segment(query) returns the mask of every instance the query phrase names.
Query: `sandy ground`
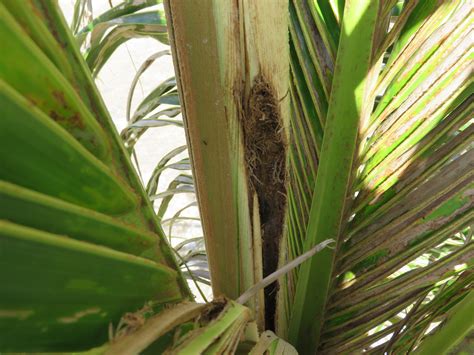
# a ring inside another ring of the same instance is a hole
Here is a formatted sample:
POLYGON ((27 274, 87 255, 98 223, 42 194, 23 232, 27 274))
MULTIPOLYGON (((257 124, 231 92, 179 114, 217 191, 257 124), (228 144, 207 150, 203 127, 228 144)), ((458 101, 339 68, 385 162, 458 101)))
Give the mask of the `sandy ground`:
MULTIPOLYGON (((126 126, 126 104, 129 88, 138 67, 151 55, 168 47, 153 39, 132 39, 117 49, 100 72, 97 78, 96 83, 119 132, 126 126)), ((176 147, 186 144, 184 130, 173 125, 150 129, 141 137, 136 146, 136 152, 143 180, 147 182, 154 168, 162 157, 176 147)), ((132 104, 132 112, 148 93, 164 80, 175 75, 171 56, 166 56, 157 60, 145 73, 137 86, 132 104)), ((173 233, 179 237, 195 237, 203 235, 200 224, 195 222, 182 222, 174 228, 173 233)), ((174 197, 165 218, 170 217, 180 208, 195 200, 195 196, 191 194, 179 194, 174 197)), ((67 21, 71 21, 73 14, 74 0, 58 0, 67 21)), ((97 16, 110 8, 109 0, 93 0, 93 17, 97 16)), ((164 172, 159 185, 159 191, 165 191, 168 185, 178 173, 175 171, 169 170, 164 172)), ((199 215, 196 208, 190 208, 185 215, 195 217, 199 215)), ((190 286, 197 297, 196 301, 202 301, 194 285, 190 282, 190 286)), ((211 292, 209 287, 201 285, 205 294, 210 297, 211 292)), ((170 242, 174 245, 183 240, 179 238, 175 238, 170 242)), ((119 2, 113 0, 114 4, 119 2)))

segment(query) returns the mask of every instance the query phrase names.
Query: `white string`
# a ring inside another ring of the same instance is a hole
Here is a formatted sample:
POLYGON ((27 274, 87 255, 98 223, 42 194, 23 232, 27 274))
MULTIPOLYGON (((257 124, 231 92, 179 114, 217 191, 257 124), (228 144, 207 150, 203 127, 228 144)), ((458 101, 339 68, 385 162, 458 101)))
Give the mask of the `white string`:
POLYGON ((318 252, 327 247, 333 250, 335 246, 329 247, 329 244, 336 243, 334 239, 328 239, 318 244, 309 250, 274 272, 267 276, 259 282, 251 287, 242 294, 236 301, 236 302, 240 304, 244 304, 248 302, 257 292, 266 287, 275 281, 282 276, 298 266, 318 252))

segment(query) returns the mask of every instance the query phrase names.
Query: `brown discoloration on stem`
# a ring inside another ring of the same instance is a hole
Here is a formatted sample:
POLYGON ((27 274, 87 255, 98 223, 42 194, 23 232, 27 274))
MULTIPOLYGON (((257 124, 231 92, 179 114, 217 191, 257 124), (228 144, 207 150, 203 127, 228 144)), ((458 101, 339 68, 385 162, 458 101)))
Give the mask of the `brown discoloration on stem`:
MULTIPOLYGON (((262 240, 263 273, 264 277, 274 272, 278 266, 279 245, 282 234, 286 205, 286 145, 278 100, 271 85, 263 76, 259 74, 254 80, 247 99, 243 103, 243 113, 241 120, 244 136, 245 157, 250 188, 250 194, 256 193, 258 198, 262 240)), ((265 289, 266 326, 269 330, 274 328, 274 312, 275 314, 277 284, 273 284, 265 289)))
POLYGON ((228 300, 227 299, 223 297, 219 297, 210 302, 202 312, 199 319, 201 325, 205 325, 219 316, 228 304, 228 300))

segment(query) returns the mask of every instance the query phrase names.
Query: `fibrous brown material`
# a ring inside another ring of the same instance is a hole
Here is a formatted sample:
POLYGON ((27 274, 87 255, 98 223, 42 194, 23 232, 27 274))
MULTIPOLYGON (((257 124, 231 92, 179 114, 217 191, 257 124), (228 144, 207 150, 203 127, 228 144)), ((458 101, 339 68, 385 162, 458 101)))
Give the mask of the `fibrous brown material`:
MULTIPOLYGON (((244 114, 242 118, 242 123, 244 134, 245 156, 247 167, 250 189, 256 193, 258 197, 262 240, 263 278, 276 270, 278 266, 279 245, 283 229, 283 225, 286 206, 286 145, 279 105, 273 88, 262 76, 258 76, 254 81, 247 100, 244 106, 244 114)), ((264 290, 265 298, 266 329, 274 329, 274 314, 276 303, 277 284, 273 283, 264 290)))

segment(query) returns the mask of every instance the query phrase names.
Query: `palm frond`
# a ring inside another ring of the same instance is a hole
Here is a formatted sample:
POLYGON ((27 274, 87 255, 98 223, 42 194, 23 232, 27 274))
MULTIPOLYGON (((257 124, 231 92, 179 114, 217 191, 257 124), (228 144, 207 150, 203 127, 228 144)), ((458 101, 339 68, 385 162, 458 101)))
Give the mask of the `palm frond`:
POLYGON ((2 109, 0 154, 2 162, 0 190, 0 226, 1 280, 3 286, 0 292, 0 348, 4 351, 78 351, 102 344, 108 339, 107 328, 110 323, 117 323, 123 313, 136 310, 149 300, 155 301, 157 309, 170 302, 175 302, 188 298, 190 294, 145 193, 81 56, 55 2, 31 1, 6 1, 0 4, 1 17, 0 36, 5 53, 0 62, 0 98, 2 109))
MULTIPOLYGON (((75 11, 71 25, 78 44, 84 49, 87 63, 94 75, 97 75, 100 70, 117 48, 122 44, 133 38, 151 37, 158 40, 163 43, 167 44, 166 22, 163 9, 159 7, 149 11, 140 11, 158 5, 161 1, 149 0, 140 0, 136 1, 128 0, 112 7, 107 11, 93 19, 92 16, 88 16, 89 22, 83 28, 79 30, 79 22, 84 21, 86 4, 81 0, 77 0, 75 7, 75 11)), ((92 3, 91 6, 90 12, 92 12, 92 3)))
MULTIPOLYGON (((290 320, 290 339, 307 351, 317 346, 322 353, 365 351, 372 353, 389 352, 406 352, 424 343, 426 330, 434 322, 444 319, 452 307, 463 299, 472 285, 472 262, 474 254, 472 243, 465 235, 473 218, 472 188, 473 184, 472 127, 472 83, 470 76, 469 24, 473 5, 468 2, 405 1, 397 17, 392 17, 394 2, 386 1, 372 11, 375 21, 360 21, 374 27, 373 38, 359 40, 350 55, 343 51, 349 33, 361 36, 369 29, 351 25, 351 4, 346 4, 342 25, 322 147, 314 161, 309 154, 301 160, 311 160, 318 165, 315 191, 305 195, 314 201, 308 223, 303 212, 290 216, 289 225, 300 225, 290 231, 287 244, 299 246, 290 250, 288 260, 303 252, 322 239, 339 235, 339 246, 333 255, 327 250, 299 270, 285 281, 281 296, 282 327, 290 320), (353 96, 360 87, 355 79, 355 69, 338 79, 339 70, 344 71, 343 60, 353 61, 352 55, 357 58, 358 69, 364 70, 366 87, 362 96, 353 96), (356 108, 355 138, 337 141, 349 126, 349 110, 330 116, 348 104, 356 108), (345 169, 340 157, 328 148, 332 145, 345 151, 349 163, 345 169), (339 83, 347 84, 354 80, 351 91, 339 98, 339 83), (338 179, 346 173, 340 197, 335 194, 338 179), (369 66, 361 69, 362 58, 368 57, 369 66), (336 210, 340 211, 332 224, 329 216, 336 210), (348 142, 356 142, 356 150, 352 153, 348 142), (332 192, 325 203, 324 188, 332 192), (333 173, 327 177, 327 166, 334 166, 333 173), (332 128, 339 119, 343 125, 337 129, 332 128), (363 51, 362 44, 373 46, 363 51)), ((318 5, 297 3, 292 5, 299 14, 290 26, 296 52, 319 45, 309 33, 330 32, 316 21, 308 29, 310 8, 315 12, 318 5)), ((315 77, 323 79, 318 71, 301 76, 296 68, 327 63, 327 56, 308 49, 308 55, 296 56, 292 63, 293 75, 301 86, 297 95, 292 96, 294 106, 300 107, 315 77)), ((302 108, 293 115, 294 126, 316 118, 302 108)), ((294 182, 303 196, 303 170, 295 165, 294 182)), ((314 90, 313 97, 321 96, 322 90, 314 90)), ((371 4, 362 15, 367 17, 371 4)), ((307 206, 295 211, 307 211, 307 206)))

